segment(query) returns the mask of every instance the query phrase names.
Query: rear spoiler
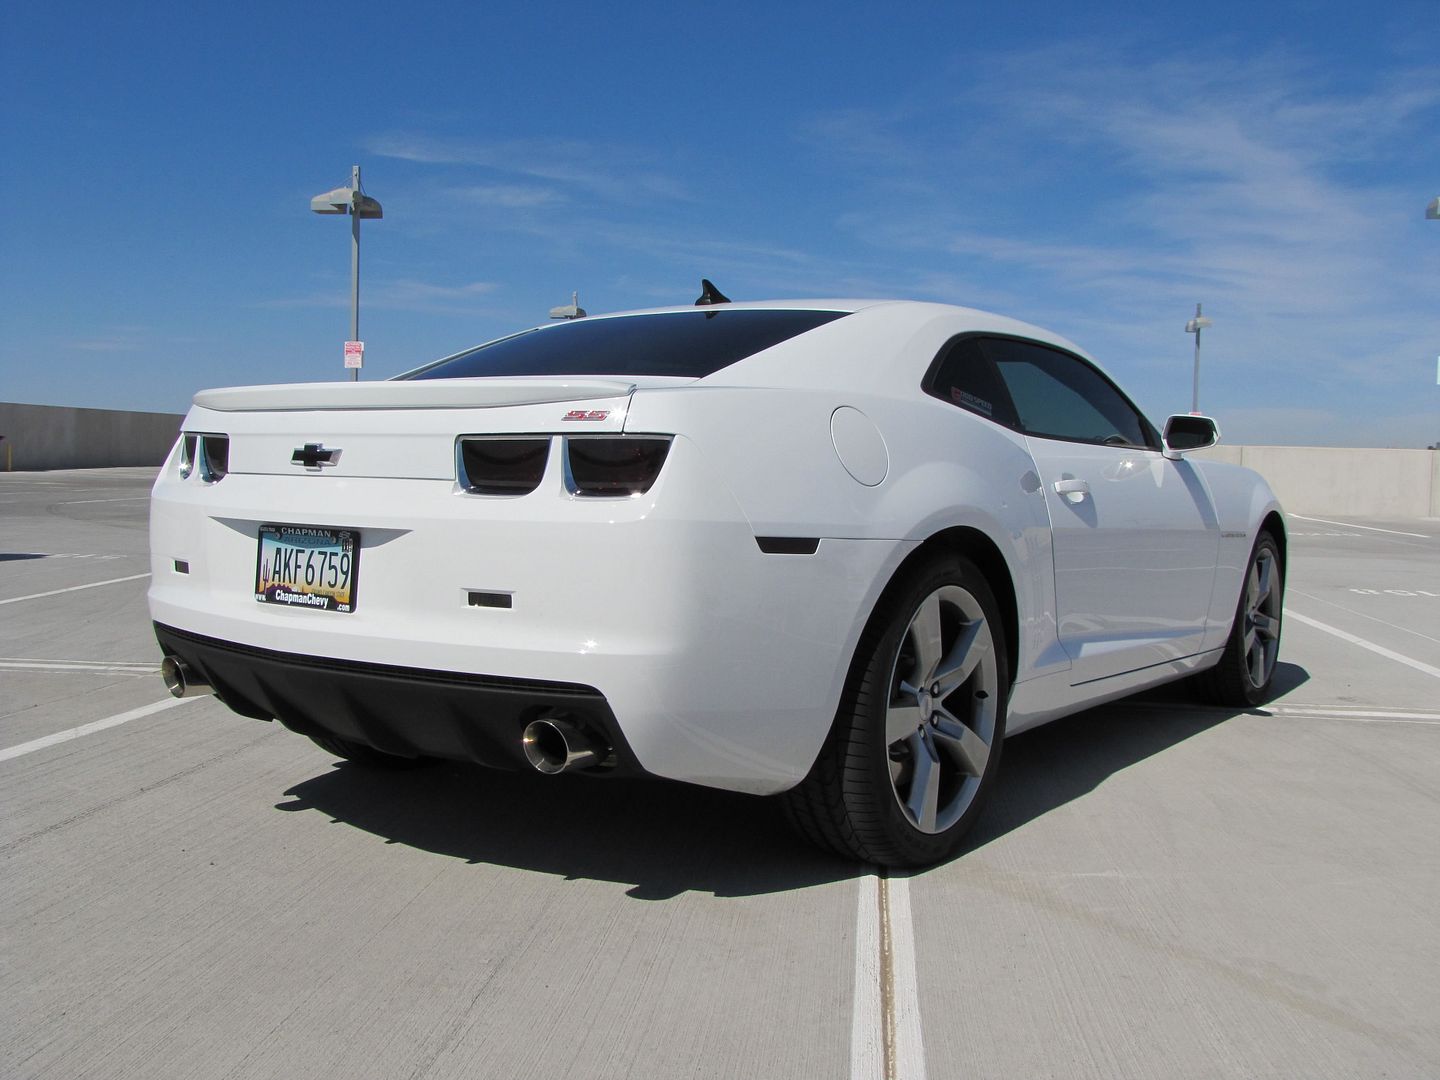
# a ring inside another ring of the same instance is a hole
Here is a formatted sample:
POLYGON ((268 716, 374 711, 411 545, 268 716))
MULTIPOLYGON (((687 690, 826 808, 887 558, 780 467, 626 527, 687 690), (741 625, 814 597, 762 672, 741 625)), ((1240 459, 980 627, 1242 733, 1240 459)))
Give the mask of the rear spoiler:
POLYGON ((539 377, 412 380, 405 381, 301 383, 205 390, 194 395, 194 405, 219 412, 398 409, 490 408, 623 397, 637 389, 634 383, 617 379, 576 379, 539 377))

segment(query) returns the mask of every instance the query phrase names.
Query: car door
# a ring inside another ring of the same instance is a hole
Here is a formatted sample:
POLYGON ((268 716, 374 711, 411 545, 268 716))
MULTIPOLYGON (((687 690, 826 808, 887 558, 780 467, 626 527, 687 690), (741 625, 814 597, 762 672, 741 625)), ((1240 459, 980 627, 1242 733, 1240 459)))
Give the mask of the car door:
POLYGON ((1087 361, 1059 349, 1022 339, 988 337, 979 348, 995 368, 1036 465, 1052 526, 1058 636, 1072 663, 1072 682, 1079 684, 1184 657, 1200 651, 1212 592, 1219 541, 1218 524, 1208 490, 1192 464, 1163 457, 1155 430, 1109 379, 1087 361))

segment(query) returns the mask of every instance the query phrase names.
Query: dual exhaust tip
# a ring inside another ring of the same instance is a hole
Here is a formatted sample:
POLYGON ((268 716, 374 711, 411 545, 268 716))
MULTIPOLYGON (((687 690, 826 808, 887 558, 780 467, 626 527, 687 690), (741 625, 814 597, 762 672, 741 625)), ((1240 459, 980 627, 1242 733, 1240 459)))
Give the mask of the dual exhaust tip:
POLYGON ((609 747, 574 722, 561 717, 546 717, 531 722, 525 727, 522 737, 522 748, 529 764, 544 775, 555 775, 563 772, 593 769, 613 764, 613 755, 609 747))
POLYGON ((160 667, 160 673, 167 688, 172 695, 177 698, 204 696, 214 694, 214 688, 199 672, 175 656, 165 656, 160 667))

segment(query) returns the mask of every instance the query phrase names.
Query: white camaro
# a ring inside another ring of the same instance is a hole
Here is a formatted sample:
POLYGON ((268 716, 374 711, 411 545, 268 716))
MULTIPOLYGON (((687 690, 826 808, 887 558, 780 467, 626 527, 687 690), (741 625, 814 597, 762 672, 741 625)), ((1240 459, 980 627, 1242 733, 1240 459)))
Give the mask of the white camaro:
POLYGON ((340 756, 375 766, 432 758, 623 777, 648 774, 759 795, 782 793, 792 822, 817 844, 886 865, 924 865, 955 853, 995 777, 1004 735, 1190 674, 1220 703, 1250 705, 1266 695, 1277 663, 1286 541, 1282 511, 1262 478, 1240 467, 1181 456, 1217 439, 1208 417, 1172 416, 1162 436, 1080 349, 1045 330, 981 311, 928 303, 873 301, 712 302, 700 306, 590 317, 524 331, 384 382, 251 387, 200 392, 152 493, 150 605, 172 693, 213 693, 239 714, 280 721, 340 756))

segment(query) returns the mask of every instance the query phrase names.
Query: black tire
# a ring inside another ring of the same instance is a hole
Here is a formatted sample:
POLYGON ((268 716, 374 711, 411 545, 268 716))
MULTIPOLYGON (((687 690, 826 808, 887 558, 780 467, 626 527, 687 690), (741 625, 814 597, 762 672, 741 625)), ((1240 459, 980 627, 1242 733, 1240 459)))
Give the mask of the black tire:
POLYGON ((1283 566, 1277 542, 1269 532, 1262 532, 1257 539, 1243 579, 1230 634, 1219 662, 1195 677, 1195 686, 1203 698, 1221 706, 1243 708, 1258 705, 1269 699, 1278 658, 1283 610, 1283 566))
POLYGON ((1005 630, 991 590, 977 567, 959 555, 942 555, 912 567, 888 589, 862 634, 829 738, 807 778, 782 797, 788 821, 803 838, 841 856, 892 867, 926 866, 954 855, 980 811, 998 769, 1009 687, 1005 630))
POLYGON ((336 736, 310 734, 309 738, 319 747, 329 753, 363 767, 390 770, 403 770, 415 768, 430 763, 430 758, 411 758, 385 753, 369 746, 336 736))

